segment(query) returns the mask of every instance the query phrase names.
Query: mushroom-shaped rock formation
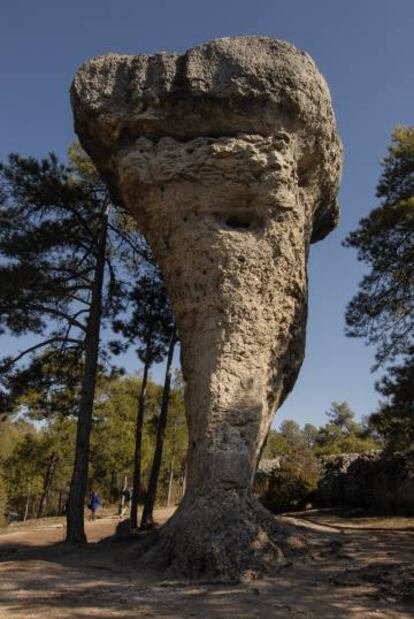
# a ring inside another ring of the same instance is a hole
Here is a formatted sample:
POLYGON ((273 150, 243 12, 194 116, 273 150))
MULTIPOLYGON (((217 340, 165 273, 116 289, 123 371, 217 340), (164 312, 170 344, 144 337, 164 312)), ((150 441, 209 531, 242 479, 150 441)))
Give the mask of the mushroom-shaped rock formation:
POLYGON ((336 198, 341 171, 342 153, 327 85, 309 56, 288 43, 268 38, 246 36, 216 40, 179 54, 164 54, 130 56, 111 54, 93 59, 79 69, 71 89, 77 136, 113 192, 124 203, 146 237, 163 274, 172 302, 180 335, 189 439, 187 488, 184 500, 147 555, 171 570, 192 577, 236 578, 247 570, 262 570, 300 546, 252 496, 251 489, 254 473, 274 414, 293 386, 304 357, 307 304, 307 258, 310 243, 322 239, 337 223, 338 209, 336 198))

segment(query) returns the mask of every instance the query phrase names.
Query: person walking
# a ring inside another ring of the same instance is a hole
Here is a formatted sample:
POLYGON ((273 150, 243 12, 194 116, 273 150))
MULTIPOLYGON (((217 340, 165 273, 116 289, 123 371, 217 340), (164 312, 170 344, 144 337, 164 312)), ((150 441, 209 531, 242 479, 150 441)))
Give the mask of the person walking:
POLYGON ((90 497, 90 501, 87 507, 91 511, 89 520, 94 522, 95 518, 97 509, 101 506, 101 502, 97 494, 93 491, 92 490, 90 497))

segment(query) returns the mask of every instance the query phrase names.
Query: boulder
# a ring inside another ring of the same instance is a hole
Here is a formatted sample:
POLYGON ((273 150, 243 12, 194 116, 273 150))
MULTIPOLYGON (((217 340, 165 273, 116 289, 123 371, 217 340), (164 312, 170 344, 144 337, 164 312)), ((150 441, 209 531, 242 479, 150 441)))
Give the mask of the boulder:
POLYGON ((325 471, 318 484, 317 501, 319 506, 332 507, 363 508, 383 513, 406 515, 414 515, 414 451, 393 454, 377 451, 373 451, 361 454, 345 454, 324 458, 322 463, 325 471))

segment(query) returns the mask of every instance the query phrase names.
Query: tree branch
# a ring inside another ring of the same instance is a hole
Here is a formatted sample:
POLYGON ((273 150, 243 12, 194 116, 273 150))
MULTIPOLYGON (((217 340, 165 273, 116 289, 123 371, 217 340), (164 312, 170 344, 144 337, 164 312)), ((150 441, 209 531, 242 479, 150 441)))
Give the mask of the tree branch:
POLYGON ((67 342, 74 343, 81 346, 83 342, 74 338, 53 337, 42 342, 32 346, 21 352, 13 358, 8 360, 7 362, 0 367, 0 371, 6 372, 21 359, 28 354, 48 345, 51 344, 64 341, 67 342))

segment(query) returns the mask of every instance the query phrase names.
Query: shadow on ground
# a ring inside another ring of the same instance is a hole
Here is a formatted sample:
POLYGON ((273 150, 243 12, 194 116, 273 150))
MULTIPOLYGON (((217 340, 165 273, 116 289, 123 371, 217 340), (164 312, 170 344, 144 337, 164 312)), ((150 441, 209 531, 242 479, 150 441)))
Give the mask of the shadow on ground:
MULTIPOLYGON (((0 536, 0 615, 2 619, 30 617, 36 619, 45 616, 51 619, 88 617, 115 618, 149 617, 174 619, 201 618, 234 619, 286 617, 375 617, 406 618, 414 616, 414 581, 412 563, 414 552, 414 532, 410 531, 339 529, 330 519, 329 526, 308 522, 296 513, 294 521, 302 532, 305 527, 312 548, 309 557, 299 563, 285 565, 274 577, 235 586, 206 583, 184 583, 163 581, 160 576, 140 567, 139 558, 133 562, 128 558, 129 540, 94 542, 83 548, 74 549, 52 539, 62 539, 62 532, 37 531, 33 539, 27 531, 0 536)), ((96 539, 107 536, 117 523, 98 521, 93 525, 96 539)))

